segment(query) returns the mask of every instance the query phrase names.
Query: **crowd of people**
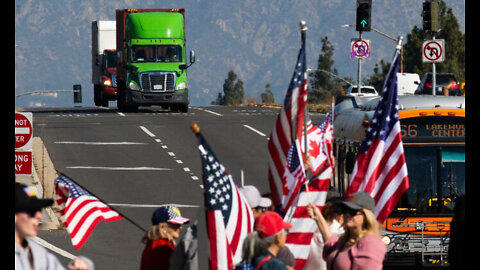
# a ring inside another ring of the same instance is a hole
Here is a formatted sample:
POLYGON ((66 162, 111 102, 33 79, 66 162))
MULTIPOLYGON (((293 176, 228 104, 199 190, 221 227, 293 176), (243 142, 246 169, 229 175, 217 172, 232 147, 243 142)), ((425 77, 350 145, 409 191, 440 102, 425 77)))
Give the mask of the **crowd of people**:
MULTIPOLYGON (((313 237, 309 255, 305 269, 338 269, 382 269, 384 257, 387 251, 380 234, 381 225, 376 219, 374 213, 374 200, 368 193, 362 192, 355 193, 345 200, 329 190, 323 210, 310 203, 307 208, 308 216, 314 220, 318 228, 313 237)), ((273 208, 271 199, 261 195, 255 186, 248 185, 239 188, 251 208, 255 218, 253 231, 245 238, 242 249, 242 262, 234 266, 236 270, 247 269, 267 270, 272 269, 294 269, 295 258, 286 245, 286 237, 292 225, 286 222, 273 208)), ((35 189, 15 182, 15 269, 65 269, 54 255, 31 238, 36 237, 42 215, 41 209, 52 205, 54 200, 36 198, 35 189)), ((170 269, 172 255, 175 250, 182 226, 189 223, 189 219, 182 216, 179 209, 173 206, 162 206, 155 210, 151 218, 152 227, 145 233, 142 241, 145 245, 141 257, 140 270, 170 269)), ((68 270, 94 270, 94 264, 88 257, 78 256, 69 262, 68 270)))

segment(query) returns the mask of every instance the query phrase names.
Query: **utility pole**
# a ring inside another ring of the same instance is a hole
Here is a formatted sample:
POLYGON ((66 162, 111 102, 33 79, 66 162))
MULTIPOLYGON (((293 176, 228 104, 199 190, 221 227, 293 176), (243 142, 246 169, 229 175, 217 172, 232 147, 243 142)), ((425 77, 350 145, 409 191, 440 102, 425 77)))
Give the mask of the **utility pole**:
MULTIPOLYGON (((372 0, 357 0, 356 5, 357 6, 356 13, 356 30, 359 31, 359 40, 362 40, 362 31, 370 31, 371 27, 371 12, 372 0)), ((361 74, 362 62, 362 58, 358 58, 357 84, 358 93, 361 93, 361 74)))

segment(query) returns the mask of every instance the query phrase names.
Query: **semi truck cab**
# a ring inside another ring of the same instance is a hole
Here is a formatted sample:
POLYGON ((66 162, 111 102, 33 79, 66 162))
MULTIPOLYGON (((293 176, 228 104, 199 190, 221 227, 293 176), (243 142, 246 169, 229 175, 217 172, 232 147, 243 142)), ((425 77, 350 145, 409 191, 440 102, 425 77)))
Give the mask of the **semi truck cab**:
MULTIPOLYGON (((118 107, 120 111, 134 111, 140 106, 160 105, 164 108, 170 107, 173 111, 187 112, 189 101, 188 91, 187 68, 195 62, 195 56, 193 51, 190 52, 190 65, 187 65, 185 39, 184 9, 165 9, 160 10, 117 10, 117 31, 125 31, 124 38, 120 48, 117 53, 118 84, 118 107)), ((118 38, 122 33, 117 33, 117 46, 120 45, 118 38)))

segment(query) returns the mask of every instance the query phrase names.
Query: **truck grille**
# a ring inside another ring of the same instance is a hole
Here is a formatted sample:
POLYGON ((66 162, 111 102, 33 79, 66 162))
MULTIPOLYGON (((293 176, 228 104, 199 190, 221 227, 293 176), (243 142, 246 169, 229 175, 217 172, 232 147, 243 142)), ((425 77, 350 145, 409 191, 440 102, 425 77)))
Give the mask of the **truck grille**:
POLYGON ((176 77, 174 72, 146 72, 140 74, 140 83, 143 91, 158 92, 170 92, 175 90, 175 83, 176 77))

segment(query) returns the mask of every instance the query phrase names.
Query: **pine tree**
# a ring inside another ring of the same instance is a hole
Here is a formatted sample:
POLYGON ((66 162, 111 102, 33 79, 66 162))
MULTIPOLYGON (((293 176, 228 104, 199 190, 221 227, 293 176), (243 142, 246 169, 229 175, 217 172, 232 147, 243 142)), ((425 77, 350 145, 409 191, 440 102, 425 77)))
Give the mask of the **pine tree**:
POLYGON ((335 87, 338 83, 327 72, 338 74, 337 70, 332 68, 334 64, 333 55, 334 48, 326 35, 325 37, 321 39, 322 44, 321 53, 318 58, 318 62, 317 69, 313 74, 312 78, 310 81, 312 88, 308 95, 308 102, 314 103, 325 102, 329 100, 334 93, 335 87))
MULTIPOLYGON (((450 72, 455 74, 458 81, 465 81, 465 34, 460 31, 459 23, 453 13, 452 9, 447 7, 444 1, 440 1, 439 5, 440 21, 440 32, 435 35, 436 39, 445 39, 445 61, 436 65, 436 72, 450 72)), ((427 63, 422 63, 422 44, 424 40, 433 38, 432 36, 416 26, 415 25, 410 34, 407 34, 407 41, 404 47, 404 71, 406 72, 417 73, 421 75, 427 72, 431 72, 431 64, 427 63)))
MULTIPOLYGON (((239 79, 237 81, 237 75, 232 71, 234 70, 230 70, 224 82, 223 87, 224 94, 222 98, 223 104, 220 105, 233 106, 234 106, 242 104, 244 99, 244 94, 243 83, 244 82, 239 79)), ((219 100, 219 97, 217 97, 217 100, 219 100)))

